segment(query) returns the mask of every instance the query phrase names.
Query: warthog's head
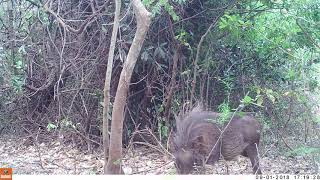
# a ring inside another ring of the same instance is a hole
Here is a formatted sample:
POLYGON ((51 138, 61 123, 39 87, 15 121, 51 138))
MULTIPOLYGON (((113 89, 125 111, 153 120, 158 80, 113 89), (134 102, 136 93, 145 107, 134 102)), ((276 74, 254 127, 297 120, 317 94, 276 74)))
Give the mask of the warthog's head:
POLYGON ((189 150, 180 149, 174 153, 175 161, 175 165, 178 174, 187 174, 191 172, 195 163, 195 158, 193 152, 189 150))

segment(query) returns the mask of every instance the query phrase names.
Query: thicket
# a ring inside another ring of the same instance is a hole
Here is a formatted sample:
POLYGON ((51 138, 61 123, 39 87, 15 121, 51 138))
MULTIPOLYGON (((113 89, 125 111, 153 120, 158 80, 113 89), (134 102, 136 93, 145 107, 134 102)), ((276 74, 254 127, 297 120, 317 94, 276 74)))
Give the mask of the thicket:
MULTIPOLYGON (((281 0, 277 1, 261 0, 226 1, 222 0, 199 0, 195 1, 177 0, 144 0, 143 2, 153 14, 153 20, 132 78, 126 107, 124 140, 126 145, 135 131, 149 128, 164 144, 174 126, 174 114, 199 102, 203 103, 207 109, 219 111, 226 115, 239 108, 243 111, 254 113, 264 125, 264 142, 279 144, 296 154, 318 153, 320 120, 318 107, 320 47, 320 0, 281 0)), ((114 6, 113 1, 93 0, 44 1, 39 0, 0 1, 0 133, 17 133, 38 140, 63 136, 65 142, 73 142, 90 149, 101 145, 103 88, 113 21, 114 6)), ((116 48, 111 87, 111 108, 123 62, 131 45, 135 26, 130 1, 122 1, 121 19, 116 48)))

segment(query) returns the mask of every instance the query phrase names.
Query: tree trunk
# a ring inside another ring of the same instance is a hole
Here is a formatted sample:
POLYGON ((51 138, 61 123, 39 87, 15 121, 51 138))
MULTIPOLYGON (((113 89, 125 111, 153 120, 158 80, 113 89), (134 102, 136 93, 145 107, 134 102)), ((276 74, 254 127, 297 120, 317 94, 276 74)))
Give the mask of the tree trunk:
POLYGON ((105 81, 104 90, 104 97, 103 118, 103 138, 104 158, 104 174, 108 173, 107 172, 107 165, 109 146, 109 122, 108 118, 110 99, 110 94, 111 78, 112 74, 113 62, 114 53, 119 25, 120 21, 119 20, 121 5, 121 0, 115 0, 115 9, 114 24, 113 29, 110 46, 108 57, 108 61, 107 66, 105 81))
POLYGON ((124 116, 124 107, 126 103, 128 89, 133 70, 140 52, 146 34, 148 29, 151 22, 151 16, 149 12, 144 7, 140 0, 133 0, 133 7, 135 12, 137 24, 137 30, 128 54, 126 61, 124 62, 122 71, 120 77, 116 95, 113 108, 112 115, 111 132, 110 141, 109 156, 106 170, 108 174, 118 174, 122 173, 121 167, 122 149, 122 136, 124 116))

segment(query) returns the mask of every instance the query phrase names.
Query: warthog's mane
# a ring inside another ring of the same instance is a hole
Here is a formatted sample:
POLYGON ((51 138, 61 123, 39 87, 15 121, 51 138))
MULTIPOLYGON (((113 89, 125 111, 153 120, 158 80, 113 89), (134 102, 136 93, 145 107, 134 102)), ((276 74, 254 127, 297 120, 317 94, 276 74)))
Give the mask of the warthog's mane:
POLYGON ((201 108, 197 106, 197 107, 194 108, 189 112, 183 115, 180 115, 179 119, 176 120, 177 130, 173 140, 174 144, 176 148, 181 149, 190 147, 193 140, 197 138, 198 131, 199 131, 206 126, 208 126, 208 122, 215 122, 219 115, 219 113, 205 111, 201 108))

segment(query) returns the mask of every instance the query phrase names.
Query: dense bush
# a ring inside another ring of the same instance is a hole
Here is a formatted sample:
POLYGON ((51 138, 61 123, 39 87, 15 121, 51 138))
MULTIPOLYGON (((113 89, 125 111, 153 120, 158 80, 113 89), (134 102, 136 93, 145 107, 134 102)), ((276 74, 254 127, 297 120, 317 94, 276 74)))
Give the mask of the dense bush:
MULTIPOLYGON (((227 114, 243 106, 243 110, 255 113, 263 122, 265 132, 269 135, 266 142, 273 143, 286 137, 295 136, 301 144, 316 145, 315 138, 319 136, 315 129, 320 123, 319 119, 315 116, 318 111, 318 91, 320 28, 319 0, 267 1, 223 1, 209 0, 194 1, 174 0, 170 1, 160 0, 143 0, 144 3, 153 14, 153 21, 132 79, 126 113, 125 134, 126 142, 134 130, 149 127, 165 142, 171 129, 174 127, 173 114, 197 102, 201 102, 209 109, 222 112, 227 114)), ((0 47, 0 129, 18 127, 26 133, 34 133, 39 131, 56 135, 63 133, 67 136, 66 140, 76 140, 82 144, 99 144, 101 140, 101 103, 108 50, 111 35, 113 6, 112 2, 76 0, 59 3, 54 1, 45 5, 40 1, 0 2, 0 35, 2 40, 0 47)), ((133 15, 129 9, 131 1, 123 1, 123 5, 120 32, 117 43, 113 73, 111 95, 115 96, 118 77, 133 37, 134 25, 132 21, 133 15)))

